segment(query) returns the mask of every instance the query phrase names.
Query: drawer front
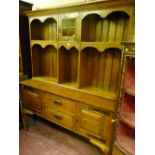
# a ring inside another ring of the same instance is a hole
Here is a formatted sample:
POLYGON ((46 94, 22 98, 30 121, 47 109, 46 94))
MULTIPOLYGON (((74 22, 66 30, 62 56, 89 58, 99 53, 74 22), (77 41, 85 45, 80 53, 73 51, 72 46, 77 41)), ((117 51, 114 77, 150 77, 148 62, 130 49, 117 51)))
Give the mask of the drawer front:
POLYGON ((71 129, 73 129, 73 123, 74 125, 73 121, 74 121, 73 117, 68 115, 61 112, 55 111, 50 108, 45 106, 44 113, 45 118, 48 118, 46 119, 53 121, 51 122, 55 122, 62 125, 63 126, 67 127, 71 129))
POLYGON ((64 98, 56 95, 48 94, 44 94, 43 101, 47 108, 48 107, 56 110, 60 110, 58 111, 63 112, 69 114, 74 115, 76 111, 75 109, 76 103, 74 101, 67 99, 64 98))
POLYGON ((23 88, 22 91, 22 97, 25 107, 26 107, 33 110, 34 111, 40 113, 42 113, 42 105, 40 99, 41 94, 40 96, 40 94, 41 92, 37 90, 29 88, 23 88))

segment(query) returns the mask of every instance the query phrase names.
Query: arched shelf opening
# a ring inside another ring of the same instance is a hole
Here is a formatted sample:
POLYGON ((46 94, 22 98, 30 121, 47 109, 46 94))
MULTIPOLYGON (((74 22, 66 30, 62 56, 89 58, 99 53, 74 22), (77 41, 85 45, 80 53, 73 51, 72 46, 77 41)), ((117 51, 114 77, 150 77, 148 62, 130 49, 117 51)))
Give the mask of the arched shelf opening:
POLYGON ((50 45, 49 45, 44 48, 43 48, 39 45, 34 45, 32 48, 32 63, 33 73, 33 77, 37 77, 44 79, 51 80, 55 81, 57 77, 57 50, 54 46, 50 45))
POLYGON ((102 52, 99 52, 96 48, 88 47, 84 49, 83 49, 81 53, 80 75, 80 87, 86 90, 95 92, 101 94, 103 94, 103 92, 107 92, 111 93, 115 95, 118 91, 119 82, 118 82, 120 74, 121 64, 121 50, 117 48, 109 48, 102 52))
POLYGON ((106 17, 104 22, 108 25, 108 31, 109 31, 106 38, 107 38, 106 40, 110 42, 112 41, 113 43, 114 41, 119 42, 124 41, 128 39, 128 34, 129 18, 130 18, 128 14, 123 11, 116 11, 111 13, 106 17))
POLYGON ((87 42, 100 41, 98 32, 97 31, 98 27, 100 24, 102 20, 102 17, 101 19, 100 15, 94 13, 92 14, 87 15, 84 19, 83 17, 82 24, 82 30, 81 39, 83 42, 87 42))
POLYGON ((43 39, 46 40, 55 40, 53 41, 57 40, 57 24, 56 20, 52 18, 49 18, 45 20, 43 26, 43 39))
POLYGON ((30 26, 31 30, 31 39, 34 40, 42 40, 42 24, 40 20, 39 19, 35 19, 31 22, 30 26))
POLYGON ((78 77, 78 59, 79 55, 78 50, 74 47, 73 47, 69 49, 67 49, 63 46, 62 45, 59 49, 59 83, 67 83, 68 85, 75 86, 77 87, 78 77))
POLYGON ((122 11, 116 11, 109 14, 104 18, 101 18, 101 16, 97 14, 93 14, 93 13, 86 16, 82 21, 82 32, 81 37, 83 42, 117 42, 124 41, 128 39, 128 31, 129 19, 129 15, 126 13, 122 11))
POLYGON ((43 23, 38 19, 34 19, 31 23, 30 25, 31 29, 31 39, 34 40, 49 40, 53 41, 57 40, 57 23, 55 19, 51 18, 47 18, 43 23))

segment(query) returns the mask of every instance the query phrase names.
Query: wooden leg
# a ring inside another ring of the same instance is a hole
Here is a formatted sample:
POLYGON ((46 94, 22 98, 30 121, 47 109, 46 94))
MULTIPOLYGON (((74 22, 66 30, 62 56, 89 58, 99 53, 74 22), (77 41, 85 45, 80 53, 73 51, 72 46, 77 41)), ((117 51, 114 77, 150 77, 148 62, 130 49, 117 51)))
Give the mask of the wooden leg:
POLYGON ((109 151, 109 147, 105 145, 105 144, 98 140, 93 138, 90 138, 89 140, 90 142, 98 147, 103 151, 104 155, 108 155, 109 151))

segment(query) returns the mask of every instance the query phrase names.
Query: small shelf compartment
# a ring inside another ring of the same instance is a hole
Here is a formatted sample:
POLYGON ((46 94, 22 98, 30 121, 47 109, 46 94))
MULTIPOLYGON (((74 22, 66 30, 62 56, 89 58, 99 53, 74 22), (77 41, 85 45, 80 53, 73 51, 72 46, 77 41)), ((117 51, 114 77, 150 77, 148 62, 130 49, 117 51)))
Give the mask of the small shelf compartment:
POLYGON ((44 48, 43 48, 39 45, 34 45, 32 48, 32 64, 33 74, 33 78, 35 78, 39 80, 47 81, 51 81, 56 82, 57 80, 57 51, 55 47, 51 45, 49 45, 44 48))
POLYGON ((63 40, 68 40, 69 38, 69 41, 71 36, 73 40, 74 39, 76 32, 76 21, 73 17, 73 19, 63 19, 62 22, 62 34, 64 38, 63 40))
POLYGON ((104 17, 104 18, 99 15, 95 13, 90 14, 85 17, 82 21, 82 41, 85 42, 95 42, 99 41, 106 42, 112 42, 119 41, 117 42, 124 40, 124 41, 127 40, 128 34, 127 28, 128 28, 129 21, 129 17, 125 12, 121 11, 117 11, 109 14, 108 16, 104 17))
POLYGON ((104 94, 103 92, 107 92, 106 94, 112 95, 112 93, 114 97, 117 91, 118 93, 118 82, 120 71, 120 66, 121 52, 119 49, 115 48, 110 48, 102 52, 99 51, 95 48, 89 47, 82 49, 81 55, 80 74, 80 87, 86 90, 87 90, 101 94, 101 93, 104 94))
POLYGON ((80 41, 81 39, 81 34, 80 36, 81 31, 79 30, 81 30, 81 26, 80 13, 78 12, 71 12, 73 13, 61 14, 59 17, 59 40, 62 41, 80 41))
POLYGON ((69 49, 67 49, 63 46, 62 45, 59 49, 59 83, 63 83, 69 86, 76 87, 78 87, 77 82, 78 84, 78 56, 79 58, 78 50, 74 47, 73 47, 69 49))
POLYGON ((31 29, 31 39, 34 40, 49 40, 53 41, 57 40, 57 24, 56 20, 52 18, 50 18, 46 19, 43 23, 38 19, 34 19, 31 23, 30 25, 31 29))

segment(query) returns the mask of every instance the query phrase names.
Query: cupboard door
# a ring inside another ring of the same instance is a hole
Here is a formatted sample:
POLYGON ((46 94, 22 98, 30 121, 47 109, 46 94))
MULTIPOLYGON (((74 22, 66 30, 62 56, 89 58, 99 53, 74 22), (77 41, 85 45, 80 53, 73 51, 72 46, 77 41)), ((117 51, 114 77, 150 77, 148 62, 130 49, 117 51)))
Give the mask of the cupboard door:
POLYGON ((95 110, 89 109, 85 107, 83 107, 81 108, 80 121, 80 131, 87 133, 89 135, 91 135, 101 139, 105 141, 106 142, 108 142, 110 140, 111 134, 111 126, 112 128, 111 123, 112 125, 111 120, 111 115, 109 113, 105 112, 101 113, 102 112, 98 112, 95 110))
POLYGON ((103 118, 102 114, 94 112, 90 110, 84 109, 84 107, 81 111, 80 126, 80 130, 84 130, 83 131, 95 136, 100 137, 101 137, 102 126, 103 122, 103 118))
POLYGON ((42 108, 43 110, 42 104, 40 100, 41 92, 37 90, 30 88, 23 88, 22 91, 22 97, 24 104, 25 107, 30 109, 37 113, 42 114, 42 108))
POLYGON ((80 41, 81 39, 81 26, 80 13, 78 12, 73 12, 75 13, 71 13, 59 15, 59 30, 58 28, 59 41, 80 41))

